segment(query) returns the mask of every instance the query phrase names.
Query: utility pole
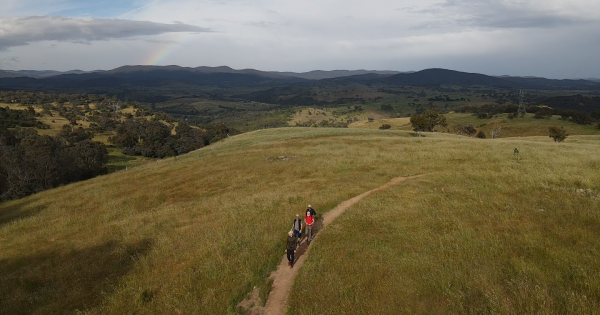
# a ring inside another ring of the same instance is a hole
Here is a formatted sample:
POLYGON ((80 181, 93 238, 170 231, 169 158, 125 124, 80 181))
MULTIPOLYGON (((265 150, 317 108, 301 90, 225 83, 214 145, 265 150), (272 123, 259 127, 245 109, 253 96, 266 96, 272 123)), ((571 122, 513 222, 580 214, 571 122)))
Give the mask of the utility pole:
POLYGON ((520 90, 519 95, 519 103, 518 114, 522 117, 524 117, 526 113, 526 110, 523 99, 524 99, 524 94, 523 90, 520 90))

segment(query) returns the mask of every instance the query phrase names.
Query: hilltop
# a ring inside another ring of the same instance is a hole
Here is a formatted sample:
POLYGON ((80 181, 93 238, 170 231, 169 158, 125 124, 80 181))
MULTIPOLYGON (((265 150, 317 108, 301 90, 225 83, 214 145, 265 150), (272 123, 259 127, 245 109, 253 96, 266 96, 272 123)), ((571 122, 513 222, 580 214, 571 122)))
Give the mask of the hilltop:
POLYGON ((600 161, 597 156, 599 136, 571 136, 563 143, 556 143, 547 137, 485 140, 430 132, 419 138, 406 131, 328 128, 282 128, 256 131, 234 136, 175 159, 168 159, 47 191, 0 205, 0 273, 3 279, 0 308, 6 312, 51 313, 80 310, 85 313, 235 313, 238 305, 255 287, 264 303, 270 289, 269 275, 281 259, 285 237, 294 216, 311 203, 320 215, 348 199, 382 185, 397 176, 425 175, 364 198, 319 234, 290 294, 309 298, 313 303, 290 299, 292 313, 370 312, 385 313, 460 313, 464 312, 521 313, 587 313, 600 309, 597 255, 600 220, 595 210, 600 208, 600 161), (521 151, 518 161, 512 152, 516 146, 521 151))

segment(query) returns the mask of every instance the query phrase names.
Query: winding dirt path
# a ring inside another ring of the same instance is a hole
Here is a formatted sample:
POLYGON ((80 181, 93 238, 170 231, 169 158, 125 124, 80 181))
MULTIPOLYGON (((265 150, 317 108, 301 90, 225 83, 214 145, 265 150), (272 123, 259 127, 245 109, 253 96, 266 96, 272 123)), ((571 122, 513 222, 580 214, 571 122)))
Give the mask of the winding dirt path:
MULTIPOLYGON (((286 255, 284 255, 276 271, 272 272, 270 277, 273 281, 272 289, 269 295, 265 307, 257 306, 254 302, 250 303, 247 299, 239 305, 250 310, 250 314, 257 315, 276 315, 285 314, 286 310, 288 296, 295 277, 307 258, 311 248, 305 240, 296 253, 297 260, 293 268, 288 267, 286 255), (254 304, 253 306, 248 304, 254 304)), ((391 186, 396 185, 404 181, 420 177, 425 175, 417 175, 408 177, 397 177, 383 185, 354 197, 341 203, 336 207, 323 215, 322 222, 316 222, 317 226, 317 232, 319 232, 333 221, 349 208, 363 198, 375 192, 386 189, 391 186)), ((319 233, 313 237, 313 242, 318 239, 319 233)), ((253 295, 256 299, 257 293, 253 292, 253 295)))

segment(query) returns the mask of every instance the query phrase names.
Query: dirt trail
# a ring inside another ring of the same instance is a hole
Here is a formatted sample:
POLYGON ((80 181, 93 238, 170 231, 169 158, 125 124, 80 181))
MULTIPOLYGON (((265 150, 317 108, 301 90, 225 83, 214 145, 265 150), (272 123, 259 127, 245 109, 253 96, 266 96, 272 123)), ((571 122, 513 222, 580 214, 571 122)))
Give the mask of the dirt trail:
MULTIPOLYGON (((288 267, 286 255, 284 255, 276 271, 273 272, 270 277, 273 281, 273 285, 265 306, 261 308, 258 304, 257 294, 252 294, 254 301, 244 300, 240 305, 254 315, 277 315, 286 313, 287 299, 295 277, 307 258, 311 247, 304 241, 298 249, 296 253, 296 262, 293 268, 288 267)), ((343 202, 322 216, 321 220, 317 221, 315 229, 318 232, 334 221, 338 217, 351 206, 370 194, 400 183, 406 180, 417 178, 424 175, 417 175, 408 177, 398 177, 381 186, 361 194, 343 202)), ((318 233, 314 236, 313 241, 318 238, 318 233)))

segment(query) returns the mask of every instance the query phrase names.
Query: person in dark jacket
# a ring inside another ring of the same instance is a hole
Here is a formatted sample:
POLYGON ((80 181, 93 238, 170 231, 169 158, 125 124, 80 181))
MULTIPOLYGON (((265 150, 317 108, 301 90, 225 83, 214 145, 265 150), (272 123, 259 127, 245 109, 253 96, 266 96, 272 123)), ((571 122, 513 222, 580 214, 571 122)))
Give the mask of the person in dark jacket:
POLYGON ((292 229, 294 234, 294 236, 298 238, 298 245, 302 244, 301 243, 302 237, 302 233, 301 233, 303 225, 302 223, 302 219, 300 218, 299 214, 296 214, 296 217, 293 223, 292 229))
POLYGON ((295 261, 294 258, 298 242, 298 241, 297 237, 295 237, 292 230, 290 230, 288 234, 288 236, 286 244, 286 250, 287 254, 288 264, 292 269, 295 261))
POLYGON ((316 212, 310 204, 307 207, 307 211, 311 211, 310 212, 312 216, 316 216, 316 212))

